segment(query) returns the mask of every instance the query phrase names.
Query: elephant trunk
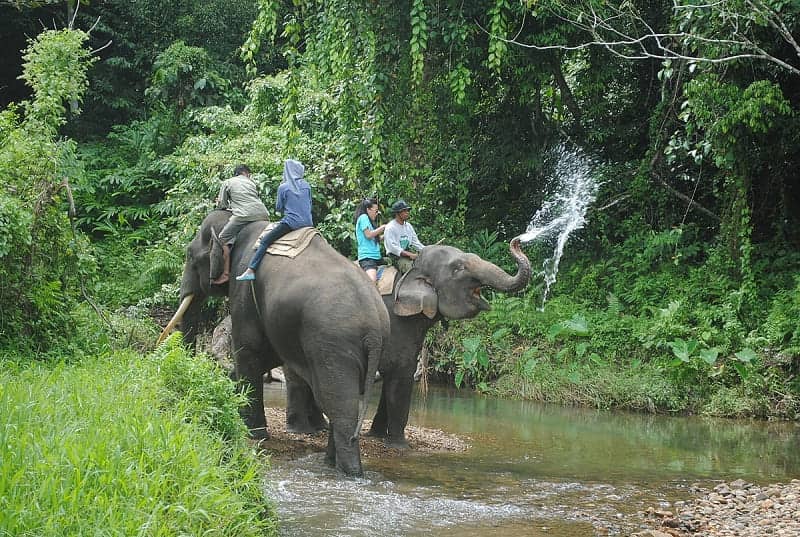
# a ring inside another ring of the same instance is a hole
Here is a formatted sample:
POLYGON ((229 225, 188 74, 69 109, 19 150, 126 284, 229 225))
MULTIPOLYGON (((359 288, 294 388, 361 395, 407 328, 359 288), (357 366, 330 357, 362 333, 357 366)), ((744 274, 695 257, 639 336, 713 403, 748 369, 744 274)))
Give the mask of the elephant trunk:
POLYGON ((155 345, 160 344, 165 339, 178 323, 182 320, 183 316, 189 307, 193 299, 194 295, 192 294, 188 294, 183 299, 178 309, 161 333, 155 345))
POLYGON ((508 274, 503 270, 492 263, 477 258, 469 269, 473 275, 484 285, 505 293, 511 293, 516 292, 524 288, 529 282, 531 275, 531 267, 530 262, 520 248, 520 241, 518 237, 511 240, 509 248, 510 252, 517 262, 518 268, 516 275, 512 276, 508 274))

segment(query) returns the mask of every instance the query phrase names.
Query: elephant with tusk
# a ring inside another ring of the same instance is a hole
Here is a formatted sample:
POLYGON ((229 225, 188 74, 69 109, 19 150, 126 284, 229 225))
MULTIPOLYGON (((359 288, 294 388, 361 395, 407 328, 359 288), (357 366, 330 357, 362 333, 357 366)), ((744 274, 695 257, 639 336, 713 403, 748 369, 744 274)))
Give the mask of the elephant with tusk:
MULTIPOLYGON (((253 281, 230 281, 223 286, 209 285, 210 278, 220 269, 210 251, 222 249, 214 231, 221 228, 230 213, 216 210, 208 215, 188 247, 180 291, 181 305, 159 339, 180 322, 187 343, 194 342, 201 308, 207 296, 228 294, 232 322, 231 336, 234 352, 235 376, 248 387, 249 403, 243 414, 254 437, 267 437, 263 396, 263 374, 282 363, 287 380, 303 389, 286 388, 290 407, 296 397, 310 398, 319 404, 304 415, 294 414, 295 427, 313 428, 325 422, 320 413, 327 415, 329 422, 328 446, 326 460, 347 475, 359 476, 363 474, 358 439, 376 370, 389 335, 389 316, 375 287, 363 272, 335 250, 317 233, 310 241, 308 247, 294 257, 268 255, 260 265, 253 281)), ((231 256, 231 270, 242 272, 250 259, 252 245, 263 229, 263 223, 252 223, 241 229, 231 256)))
MULTIPOLYGON (((472 253, 466 253, 456 248, 443 245, 428 246, 420 253, 411 270, 395 283, 393 294, 384 296, 383 300, 390 318, 391 334, 378 370, 383 380, 380 402, 368 434, 383 438, 388 447, 408 448, 405 432, 410 408, 416 359, 423 346, 426 334, 433 325, 443 319, 466 319, 490 309, 490 305, 481 295, 481 288, 486 287, 506 293, 518 292, 528 285, 531 275, 530 262, 521 249, 519 238, 510 241, 510 253, 517 263, 517 272, 513 275, 507 274, 504 270, 472 253)), ((295 397, 288 403, 303 405, 289 409, 290 414, 301 416, 313 415, 313 401, 307 387, 292 387, 296 379, 287 379, 287 386, 298 392, 305 390, 306 397, 295 397)))

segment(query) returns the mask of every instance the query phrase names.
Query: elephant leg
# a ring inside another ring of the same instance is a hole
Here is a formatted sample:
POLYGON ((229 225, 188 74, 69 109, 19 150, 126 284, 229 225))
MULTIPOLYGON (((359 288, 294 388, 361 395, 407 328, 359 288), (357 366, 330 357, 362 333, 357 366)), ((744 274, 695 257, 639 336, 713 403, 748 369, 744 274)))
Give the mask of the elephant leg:
POLYGON ((381 394, 378 407, 375 415, 373 418, 371 426, 366 436, 372 436, 380 438, 384 438, 387 436, 388 428, 388 423, 386 401, 386 384, 384 383, 381 388, 381 394))
POLYGON ((236 351, 236 358, 235 377, 241 388, 247 391, 248 397, 248 404, 241 409, 242 416, 250 431, 251 437, 261 439, 269 437, 266 427, 266 418, 264 406, 263 376, 268 369, 262 358, 263 351, 256 350, 246 345, 237 347, 234 340, 234 347, 236 351))
POLYGON ((358 438, 352 438, 356 431, 359 414, 359 380, 354 374, 339 378, 337 389, 331 390, 314 384, 315 395, 329 419, 328 446, 326 459, 330 463, 334 460, 336 469, 349 476, 363 476, 358 438))
POLYGON ((387 446, 400 449, 409 448, 408 443, 405 437, 405 430, 408 420, 413 389, 413 371, 399 373, 384 379, 382 395, 382 403, 385 394, 386 433, 384 442, 387 446))
POLYGON ((314 434, 329 427, 316 401, 309 385, 298 375, 288 367, 284 367, 284 374, 286 382, 287 396, 286 427, 288 432, 303 434, 314 434))
POLYGON ((359 477, 363 476, 363 471, 360 456, 359 438, 352 439, 353 432, 354 420, 351 427, 350 420, 346 420, 344 427, 333 422, 329 430, 328 450, 326 459, 330 465, 331 450, 334 450, 335 460, 335 466, 337 470, 348 476, 359 477))

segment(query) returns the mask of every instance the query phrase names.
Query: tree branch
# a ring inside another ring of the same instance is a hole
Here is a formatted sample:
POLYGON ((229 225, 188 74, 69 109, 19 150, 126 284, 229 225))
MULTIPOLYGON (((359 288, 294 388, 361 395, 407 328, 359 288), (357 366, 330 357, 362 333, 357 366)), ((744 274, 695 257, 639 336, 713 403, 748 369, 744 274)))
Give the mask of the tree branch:
POLYGON ((688 20, 693 13, 702 12, 721 22, 723 28, 714 32, 720 35, 729 35, 733 38, 714 38, 690 31, 658 32, 633 9, 623 10, 606 2, 605 7, 610 10, 610 14, 600 15, 590 3, 577 4, 565 3, 559 5, 559 10, 548 8, 553 16, 589 34, 590 40, 574 45, 537 45, 490 34, 495 38, 517 46, 539 50, 558 49, 568 51, 579 50, 591 47, 602 47, 618 57, 630 60, 653 59, 667 60, 674 59, 697 63, 719 64, 745 59, 752 59, 772 63, 794 75, 800 75, 800 69, 786 60, 770 54, 746 34, 747 25, 741 23, 758 24, 762 20, 776 33, 778 38, 791 47, 800 60, 800 46, 781 16, 760 0, 745 0, 746 10, 738 10, 731 0, 721 0, 713 3, 686 5, 680 5, 673 0, 673 12, 688 20), (687 46, 696 48, 697 44, 722 48, 717 55, 692 54, 685 51, 687 46), (643 31, 631 34, 626 28, 638 28, 643 31))

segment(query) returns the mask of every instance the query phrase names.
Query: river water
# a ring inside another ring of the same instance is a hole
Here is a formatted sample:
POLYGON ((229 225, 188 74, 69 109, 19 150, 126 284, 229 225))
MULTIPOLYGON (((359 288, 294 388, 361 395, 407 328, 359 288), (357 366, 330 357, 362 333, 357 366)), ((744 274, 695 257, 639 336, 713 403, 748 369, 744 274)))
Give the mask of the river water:
MULTIPOLYGON (((672 501, 693 498, 691 484, 710 487, 721 480, 741 479, 760 484, 783 482, 800 477, 800 428, 797 424, 645 415, 553 406, 481 396, 470 392, 432 387, 426 399, 415 394, 409 425, 443 430, 465 439, 472 446, 465 452, 431 453, 409 452, 401 456, 364 460, 365 478, 347 480, 324 465, 322 452, 294 460, 274 460, 267 479, 268 492, 278 506, 282 536, 391 537, 412 536, 507 537, 626 535, 644 529, 642 512, 649 507, 668 508, 672 501)), ((266 406, 284 406, 286 392, 274 382, 265 389, 266 406)))

